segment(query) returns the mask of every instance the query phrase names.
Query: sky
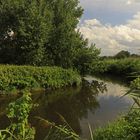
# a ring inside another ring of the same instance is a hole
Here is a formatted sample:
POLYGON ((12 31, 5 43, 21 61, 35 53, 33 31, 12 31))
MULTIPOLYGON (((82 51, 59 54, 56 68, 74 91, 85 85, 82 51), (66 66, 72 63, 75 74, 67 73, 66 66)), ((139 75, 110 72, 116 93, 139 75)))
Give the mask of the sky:
POLYGON ((140 54, 140 0, 80 0, 80 4, 84 9, 84 13, 82 17, 78 26, 78 29, 79 27, 81 33, 83 34, 84 38, 88 38, 90 44, 91 43, 95 43, 97 48, 101 48, 101 55, 114 55, 120 51, 123 50, 130 51, 128 52, 140 54))

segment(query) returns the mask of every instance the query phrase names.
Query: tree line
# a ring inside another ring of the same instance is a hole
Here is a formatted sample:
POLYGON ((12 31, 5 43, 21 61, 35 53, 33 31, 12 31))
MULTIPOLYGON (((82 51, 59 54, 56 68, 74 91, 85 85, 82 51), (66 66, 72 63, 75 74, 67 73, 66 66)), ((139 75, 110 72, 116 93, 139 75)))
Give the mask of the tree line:
POLYGON ((93 44, 89 48, 87 39, 84 39, 81 33, 77 30, 77 26, 79 22, 79 20, 83 13, 83 9, 79 5, 79 0, 0 0, 0 63, 5 64, 29 65, 46 66, 60 66, 64 68, 76 68, 81 71, 85 71, 89 66, 93 60, 97 59, 100 52, 93 44))
POLYGON ((131 58, 140 58, 140 55, 138 54, 133 54, 135 53, 131 54, 129 51, 123 50, 119 51, 118 53, 113 56, 102 56, 101 59, 118 59, 131 58))

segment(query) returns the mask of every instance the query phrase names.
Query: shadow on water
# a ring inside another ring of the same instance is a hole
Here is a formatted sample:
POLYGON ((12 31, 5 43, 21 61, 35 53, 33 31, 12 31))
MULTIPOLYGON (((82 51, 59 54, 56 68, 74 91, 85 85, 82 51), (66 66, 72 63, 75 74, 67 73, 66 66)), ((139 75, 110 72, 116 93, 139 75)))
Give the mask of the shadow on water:
MULTIPOLYGON (((38 97, 38 100, 36 97, 36 101, 39 105, 39 107, 34 110, 31 114, 33 116, 40 114, 41 117, 49 120, 50 121, 57 123, 61 123, 59 116, 58 117, 57 113, 61 114, 70 125, 78 134, 82 134, 81 125, 80 126, 80 121, 82 118, 86 118, 88 117, 88 113, 89 111, 93 113, 93 115, 95 111, 98 107, 99 109, 99 103, 97 100, 98 93, 103 91, 106 90, 106 86, 101 82, 95 81, 89 84, 87 81, 84 81, 84 85, 78 88, 70 88, 62 90, 52 91, 50 91, 50 92, 38 97), (102 85, 102 89, 101 87, 102 85)), ((42 139, 46 134, 45 132, 44 135, 40 128, 38 122, 35 122, 34 120, 33 124, 35 124, 37 128, 37 134, 36 139, 42 139), (39 134, 42 133, 41 135, 39 134)))
MULTIPOLYGON (((120 96, 124 94, 124 90, 128 88, 123 85, 116 82, 107 81, 102 79, 98 79, 91 77, 86 77, 83 83, 80 87, 76 87, 56 90, 43 92, 34 93, 33 96, 33 102, 38 104, 38 107, 34 108, 31 113, 30 116, 30 121, 32 125, 36 127, 36 140, 42 140, 45 136, 47 132, 47 126, 46 126, 35 119, 35 116, 38 116, 48 120, 57 124, 61 124, 63 122, 62 121, 59 116, 58 113, 62 115, 68 123, 78 134, 84 138, 89 136, 88 122, 89 123, 90 123, 94 129, 100 126, 104 126, 106 124, 110 121, 112 121, 117 118, 120 114, 126 112, 131 105, 133 103, 127 98, 120 99, 120 96)), ((6 118, 4 118, 4 115, 0 113, 0 127, 1 129, 1 124, 2 122, 6 122, 6 118)), ((0 111, 4 110, 4 100, 2 100, 1 102, 0 100, 0 105, 3 105, 3 109, 1 110, 0 111)), ((7 101, 6 103, 7 98, 5 99, 5 104, 9 103, 7 101)))
MULTIPOLYGON (((120 84, 118 85, 128 86, 130 82, 131 81, 127 81, 129 80, 125 77, 119 76, 114 76, 110 74, 105 74, 103 75, 100 74, 93 76, 92 79, 93 77, 99 80, 101 80, 105 82, 110 82, 114 84, 120 84)), ((86 77, 90 77, 92 76, 88 76, 86 77)))

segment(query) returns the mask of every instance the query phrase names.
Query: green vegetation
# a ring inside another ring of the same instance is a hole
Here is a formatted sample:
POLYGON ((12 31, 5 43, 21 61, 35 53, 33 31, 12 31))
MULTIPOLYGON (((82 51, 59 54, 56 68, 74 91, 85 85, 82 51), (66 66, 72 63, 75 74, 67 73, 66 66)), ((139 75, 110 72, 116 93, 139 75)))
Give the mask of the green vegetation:
POLYGON ((93 140, 119 140, 117 139, 122 140, 138 140, 140 136, 140 110, 133 110, 129 113, 124 117, 123 117, 119 120, 111 124, 110 124, 104 128, 100 128, 94 131, 93 134, 93 140))
POLYGON ((125 95, 130 94, 134 100, 135 104, 136 104, 135 108, 132 108, 129 113, 125 116, 120 118, 121 119, 115 122, 110 124, 104 128, 100 128, 96 130, 95 131, 92 135, 94 135, 91 137, 95 140, 129 140, 138 140, 140 137, 140 80, 139 76, 133 81, 132 81, 130 86, 131 88, 125 95))
MULTIPOLYGON (((19 90, 24 95, 14 102, 9 104, 7 112, 7 116, 11 121, 10 126, 3 130, 0 130, 0 140, 34 140, 35 136, 35 129, 29 124, 28 119, 31 108, 33 107, 30 93, 21 91, 27 89, 29 90, 38 88, 41 89, 51 89, 60 88, 68 86, 78 85, 82 82, 81 77, 78 73, 85 74, 109 74, 127 77, 136 78, 131 84, 131 90, 126 93, 131 95, 138 107, 140 107, 140 59, 139 55, 131 54, 127 51, 122 51, 113 57, 103 58, 99 58, 100 50, 95 47, 95 44, 91 44, 88 48, 88 40, 84 38, 77 28, 81 15, 82 17, 83 10, 79 5, 79 0, 0 0, 0 65, 0 89, 0 93, 6 93, 19 90), (76 68, 76 71, 72 70, 76 68), (14 66, 19 65, 21 66, 14 66)), ((138 140, 140 136, 140 111, 139 108, 137 110, 133 110, 127 115, 116 122, 104 128, 99 129, 94 132, 92 139, 97 140, 138 140)), ((64 125, 58 126, 41 118, 39 119, 49 124, 50 130, 45 140, 61 140, 65 139, 72 140, 78 140, 80 139, 64 120, 64 125)), ((83 91, 87 94, 81 94, 83 100, 78 100, 76 105, 71 104, 71 108, 77 107, 79 115, 81 112, 79 105, 84 104, 91 106, 95 100, 90 101, 89 98, 92 99, 96 98, 87 91, 83 91)), ((96 89, 94 87, 90 89, 97 93, 100 89, 96 89)))
POLYGON ((35 0, 30 1, 28 0, 0 0, 0 34, 0 63, 5 64, 27 65, 48 66, 60 66, 66 68, 76 68, 85 69, 88 63, 94 61, 94 58, 99 55, 99 50, 94 47, 94 45, 90 45, 95 49, 90 49, 86 46, 88 46, 88 41, 83 38, 80 32, 76 29, 79 22, 79 18, 82 16, 83 10, 79 5, 79 0, 39 0, 41 1, 35 0), (82 64, 77 62, 82 58, 82 64), (91 60, 85 58, 90 58, 91 60))
POLYGON ((134 99, 135 103, 135 105, 136 103, 140 110, 140 77, 139 75, 136 79, 131 82, 130 89, 127 93, 127 94, 132 95, 130 96, 134 99))
POLYGON ((103 56, 100 58, 105 59, 117 59, 130 58, 140 58, 140 55, 138 54, 132 54, 128 51, 124 50, 121 50, 121 51, 116 54, 117 55, 111 56, 103 56))
MULTIPOLYGON (((6 129, 0 130, 0 139, 3 140, 26 140, 24 139, 30 140, 34 140, 35 136, 35 129, 29 124, 28 119, 30 111, 33 106, 32 102, 31 95, 28 91, 22 91, 23 95, 23 96, 18 99, 14 102, 9 104, 8 108, 7 109, 7 115, 8 117, 11 121, 11 123, 6 129)), ((107 126, 103 128, 99 128, 93 132, 92 131, 90 127, 91 135, 91 139, 94 140, 123 140, 138 140, 140 136, 140 113, 139 104, 136 104, 139 106, 136 106, 137 108, 130 110, 130 111, 127 115, 122 117, 118 120, 116 122, 112 123, 107 126)), ((81 139, 73 130, 61 115, 59 115, 59 116, 63 122, 63 124, 61 125, 57 125, 54 123, 48 121, 38 116, 36 119, 47 125, 49 129, 45 130, 49 132, 48 133, 44 140, 53 140, 57 139, 62 140, 66 139, 69 140, 79 140, 81 139)), ((139 76, 137 79, 132 82, 131 83, 131 92, 129 91, 130 94, 133 90, 138 92, 132 92, 132 96, 138 99, 140 99, 139 95, 140 91, 140 87, 139 82, 140 84, 139 76), (133 93, 137 93, 137 95, 134 95, 133 93)))
POLYGON ((5 129, 4 130, 0 130, 0 140, 34 140, 35 130, 33 127, 31 127, 28 121, 29 114, 31 109, 33 105, 32 104, 32 100, 30 96, 31 96, 29 92, 25 91, 23 92, 23 96, 15 101, 15 102, 10 103, 7 109, 7 116, 10 120, 11 124, 5 129))
POLYGON ((57 125, 54 123, 52 123, 42 118, 38 117, 36 118, 38 119, 45 124, 50 127, 49 131, 47 135, 44 139, 45 140, 66 140, 64 139, 69 140, 80 140, 79 134, 78 136, 74 131, 65 120, 60 114, 59 116, 63 122, 63 125, 57 125))
POLYGON ((0 68, 0 90, 3 91, 15 90, 19 90, 27 88, 29 89, 36 88, 58 88, 67 86, 78 85, 81 83, 81 78, 78 73, 70 69, 68 70, 62 68, 56 67, 41 67, 23 66, 5 66, 1 65, 0 68))
MULTIPOLYGON (((10 119, 11 123, 6 129, 0 130, 0 140, 34 140, 35 138, 35 131, 34 127, 31 126, 28 121, 30 111, 34 105, 32 103, 31 94, 27 91, 22 91, 22 97, 21 97, 14 102, 10 103, 7 109, 7 117, 10 119)), ((79 140, 80 138, 72 129, 67 123, 64 118, 60 115, 60 116, 64 123, 63 125, 55 125, 55 123, 52 123, 42 118, 38 117, 35 118, 39 120, 46 124, 49 128, 48 135, 43 139, 46 140, 65 140, 63 139, 72 140, 79 140)))
POLYGON ((130 52, 122 50, 123 51, 121 51, 114 56, 114 58, 121 59, 122 58, 126 58, 131 56, 130 52))
POLYGON ((121 76, 128 77, 135 75, 139 75, 138 74, 140 71, 140 59, 138 58, 126 58, 124 59, 109 59, 101 60, 98 62, 93 62, 92 68, 91 69, 91 73, 93 74, 97 73, 102 74, 108 74, 117 75, 121 76))

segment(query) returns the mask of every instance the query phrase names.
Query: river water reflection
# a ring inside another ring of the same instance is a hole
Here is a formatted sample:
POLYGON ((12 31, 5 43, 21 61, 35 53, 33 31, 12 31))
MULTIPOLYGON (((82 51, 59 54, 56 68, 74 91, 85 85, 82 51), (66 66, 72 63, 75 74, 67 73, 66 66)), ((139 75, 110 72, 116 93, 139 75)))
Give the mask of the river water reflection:
MULTIPOLYGON (((61 120, 58 114, 61 114, 69 124, 80 136, 84 138, 88 138, 89 134, 88 123, 92 126, 93 130, 98 127, 106 125, 109 122, 111 122, 118 118, 119 114, 126 113, 133 102, 129 97, 127 97, 119 98, 129 89, 120 80, 118 81, 111 80, 105 79, 100 79, 87 76, 85 81, 83 85, 79 87, 63 89, 52 91, 48 91, 45 93, 37 93, 33 94, 33 101, 38 104, 38 107, 34 108, 31 113, 30 116, 30 121, 36 128, 37 132, 36 136, 36 140, 42 140, 46 134, 46 130, 45 125, 39 123, 34 117, 35 116, 39 116, 50 121, 55 122, 59 124, 61 123, 61 120)), ((1 101, 0 104, 2 104, 1 101)), ((0 123, 2 122, 1 120, 0 123)))
MULTIPOLYGON (((92 126, 93 130, 98 127, 106 125, 109 122, 113 121, 118 118, 119 114, 126 113, 133 102, 132 101, 129 97, 126 97, 120 98, 128 89, 128 87, 123 84, 124 83, 119 80, 115 80, 103 79, 94 78, 89 76, 84 79, 88 80, 83 84, 83 86, 76 88, 69 88, 61 90, 54 91, 50 91, 50 93, 49 94, 45 94, 39 95, 35 102, 39 103, 39 107, 32 112, 32 116, 38 115, 44 118, 57 123, 61 123, 61 122, 57 114, 57 113, 61 114, 75 131, 84 138, 88 138, 89 134, 88 123, 92 126)), ((33 122, 37 127, 38 131, 37 130, 38 133, 36 139, 40 139, 45 135, 44 133, 38 124, 39 123, 33 122)))

